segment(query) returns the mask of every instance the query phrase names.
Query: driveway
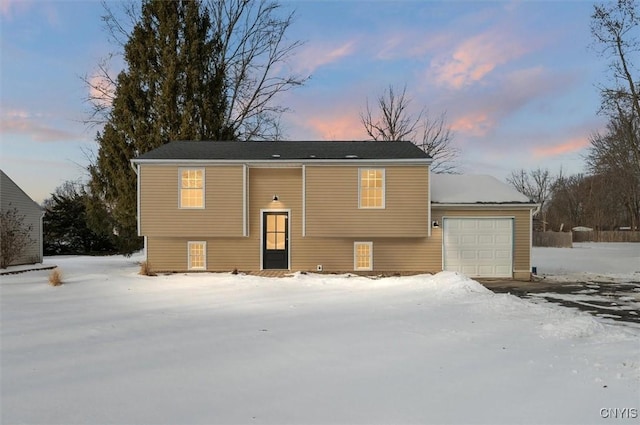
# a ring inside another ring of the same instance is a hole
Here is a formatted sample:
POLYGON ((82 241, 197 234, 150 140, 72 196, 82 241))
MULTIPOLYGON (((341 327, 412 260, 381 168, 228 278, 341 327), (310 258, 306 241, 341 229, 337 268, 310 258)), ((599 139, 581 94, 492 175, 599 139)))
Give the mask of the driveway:
POLYGON ((498 293, 510 293, 519 297, 539 302, 549 302, 560 305, 581 310, 600 318, 629 323, 640 324, 640 281, 600 281, 596 280, 590 281, 561 282, 546 278, 537 278, 530 282, 486 280, 479 281, 487 288, 498 293))

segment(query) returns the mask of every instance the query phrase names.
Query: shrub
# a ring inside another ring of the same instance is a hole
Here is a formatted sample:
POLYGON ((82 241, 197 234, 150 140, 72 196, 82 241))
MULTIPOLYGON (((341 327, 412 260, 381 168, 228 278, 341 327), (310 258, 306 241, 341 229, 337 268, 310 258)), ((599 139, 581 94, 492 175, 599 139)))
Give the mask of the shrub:
POLYGON ((25 215, 21 215, 16 207, 0 212, 0 268, 6 268, 10 265, 23 254, 30 244, 32 244, 36 241, 30 236, 34 226, 25 224, 25 215))
POLYGON ((49 276, 49 284, 52 286, 58 286, 62 284, 62 274, 59 268, 55 267, 51 272, 49 276))
POLYGON ((140 269, 139 273, 140 275, 149 276, 156 276, 156 274, 152 270, 151 264, 147 261, 144 261, 140 263, 140 269))

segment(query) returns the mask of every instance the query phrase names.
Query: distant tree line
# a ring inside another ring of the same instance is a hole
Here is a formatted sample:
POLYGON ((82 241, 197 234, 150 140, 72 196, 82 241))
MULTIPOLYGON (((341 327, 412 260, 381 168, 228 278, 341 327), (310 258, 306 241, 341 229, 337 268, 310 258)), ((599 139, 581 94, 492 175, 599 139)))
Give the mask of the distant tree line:
POLYGON ((604 130, 594 132, 590 137, 590 146, 585 158, 586 173, 568 176, 561 171, 553 177, 548 169, 522 170, 514 171, 507 180, 519 191, 541 205, 540 220, 547 229, 558 230, 562 227, 566 230, 576 226, 585 226, 600 230, 613 230, 623 227, 639 230, 640 224, 640 77, 639 64, 632 62, 640 57, 640 8, 637 0, 618 0, 607 4, 595 5, 591 20, 591 31, 594 41, 594 49, 609 60, 609 84, 600 86, 601 102, 600 113, 606 117, 608 122, 604 130))

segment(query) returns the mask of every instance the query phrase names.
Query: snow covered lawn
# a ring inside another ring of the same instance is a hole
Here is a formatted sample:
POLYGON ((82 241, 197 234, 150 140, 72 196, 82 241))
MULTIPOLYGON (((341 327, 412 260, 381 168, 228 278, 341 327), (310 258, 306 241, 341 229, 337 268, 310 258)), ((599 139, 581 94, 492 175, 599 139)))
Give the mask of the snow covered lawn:
POLYGON ((537 267, 538 275, 558 281, 584 281, 592 280, 607 281, 640 282, 640 243, 602 243, 584 242, 573 244, 573 248, 554 248, 534 247, 532 253, 532 265, 537 267))
POLYGON ((613 415, 626 417, 614 423, 637 423, 640 392, 640 328, 604 324, 589 315, 554 305, 541 305, 506 294, 494 294, 476 282, 452 273, 378 279, 345 276, 297 274, 283 279, 224 274, 200 274, 145 277, 137 275, 136 258, 55 257, 66 283, 58 288, 47 285, 48 270, 0 277, 1 423, 6 424, 163 424, 464 423, 510 424, 515 423, 575 424, 608 423, 613 415))

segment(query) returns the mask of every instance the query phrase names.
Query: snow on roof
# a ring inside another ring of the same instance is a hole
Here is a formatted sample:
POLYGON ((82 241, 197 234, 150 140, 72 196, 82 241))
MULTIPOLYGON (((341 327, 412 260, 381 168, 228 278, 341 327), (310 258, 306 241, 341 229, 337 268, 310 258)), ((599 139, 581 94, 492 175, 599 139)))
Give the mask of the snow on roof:
POLYGON ((527 197, 514 189, 510 186, 489 175, 468 175, 446 174, 431 174, 431 200, 435 203, 462 203, 466 204, 473 203, 532 203, 527 197))

